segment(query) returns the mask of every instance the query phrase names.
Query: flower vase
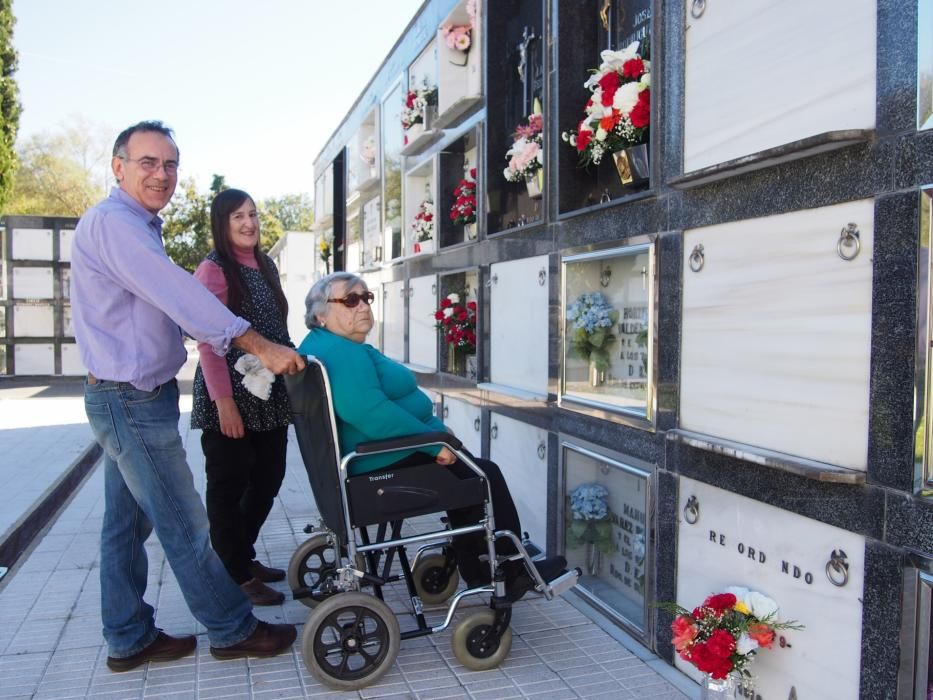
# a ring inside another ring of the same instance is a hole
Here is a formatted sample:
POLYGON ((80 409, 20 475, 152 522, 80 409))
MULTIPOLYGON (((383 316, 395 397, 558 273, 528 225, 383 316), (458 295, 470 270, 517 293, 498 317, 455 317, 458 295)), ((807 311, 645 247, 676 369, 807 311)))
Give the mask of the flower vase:
POLYGON ((426 128, 424 122, 420 122, 413 124, 404 132, 405 138, 405 144, 407 145, 417 140, 424 132, 426 128))
POLYGON ((464 224, 465 240, 468 241, 472 241, 477 239, 477 225, 474 221, 473 223, 464 224))
POLYGON ((447 362, 447 372, 451 374, 462 375, 464 374, 464 360, 462 354, 456 350, 454 345, 448 345, 447 362))
POLYGON ((701 691, 700 696, 701 700, 734 700, 736 687, 734 676, 730 675, 723 679, 716 679, 708 674, 704 674, 701 680, 701 691))
POLYGON ((533 199, 537 199, 542 197, 542 182, 537 175, 543 171, 538 170, 533 174, 525 176, 525 182, 528 196, 533 199))
POLYGON ((606 370, 598 368, 595 362, 591 361, 589 365, 589 380, 592 387, 599 387, 606 383, 606 370))
POLYGON ((621 149, 612 153, 614 164, 618 175, 623 185, 637 185, 648 180, 649 173, 647 143, 621 149))
POLYGON ((449 63, 459 66, 465 66, 468 61, 468 52, 453 49, 448 52, 448 57, 449 63))
POLYGON ((414 254, 426 254, 434 252, 434 243, 433 239, 428 239, 423 241, 417 241, 413 244, 413 248, 414 254))
POLYGON ((465 375, 468 380, 477 381, 478 374, 477 365, 477 359, 475 354, 470 354, 465 356, 465 368, 466 370, 465 375))

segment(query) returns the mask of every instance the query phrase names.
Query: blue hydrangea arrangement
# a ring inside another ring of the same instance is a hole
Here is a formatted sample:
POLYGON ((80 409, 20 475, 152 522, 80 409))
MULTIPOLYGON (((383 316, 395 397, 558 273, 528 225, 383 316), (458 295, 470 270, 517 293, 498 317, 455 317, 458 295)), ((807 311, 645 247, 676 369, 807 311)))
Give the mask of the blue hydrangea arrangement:
POLYGON ((610 368, 609 347, 616 339, 611 331, 620 316, 601 292, 591 292, 580 295, 567 310, 568 334, 573 352, 584 359, 593 363, 597 369, 604 371, 610 368))
POLYGON ((568 496, 569 505, 568 512, 567 543, 570 547, 584 544, 593 545, 603 552, 610 554, 613 550, 610 513, 608 502, 609 490, 599 483, 585 483, 576 487, 568 496))

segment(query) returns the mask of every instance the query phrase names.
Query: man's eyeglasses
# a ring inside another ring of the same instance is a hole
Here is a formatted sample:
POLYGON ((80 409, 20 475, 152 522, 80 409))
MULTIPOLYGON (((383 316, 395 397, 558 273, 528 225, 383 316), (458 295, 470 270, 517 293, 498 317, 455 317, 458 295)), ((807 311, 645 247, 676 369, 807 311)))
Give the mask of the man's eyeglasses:
POLYGON ((161 161, 155 158, 147 157, 138 159, 134 159, 124 156, 117 156, 122 160, 136 163, 145 171, 150 173, 157 172, 161 167, 167 175, 173 175, 177 174, 179 165, 177 161, 161 161))
POLYGON ((371 305, 375 299, 373 292, 369 291, 362 293, 353 292, 349 293, 343 298, 330 298, 326 301, 336 303, 340 303, 349 308, 354 308, 358 306, 361 301, 365 302, 367 305, 371 305))

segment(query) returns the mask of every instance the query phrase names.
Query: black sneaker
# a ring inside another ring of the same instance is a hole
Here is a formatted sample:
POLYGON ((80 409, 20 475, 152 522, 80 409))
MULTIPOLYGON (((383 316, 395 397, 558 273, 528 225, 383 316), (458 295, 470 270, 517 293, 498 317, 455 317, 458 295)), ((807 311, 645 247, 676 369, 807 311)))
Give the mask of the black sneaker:
MULTIPOLYGON (((535 589, 535 581, 528 572, 522 561, 511 562, 521 568, 515 577, 507 577, 507 583, 506 598, 512 602, 517 602, 529 591, 535 589)), ((567 560, 560 555, 533 562, 536 569, 545 582, 549 582, 566 572, 567 560)))

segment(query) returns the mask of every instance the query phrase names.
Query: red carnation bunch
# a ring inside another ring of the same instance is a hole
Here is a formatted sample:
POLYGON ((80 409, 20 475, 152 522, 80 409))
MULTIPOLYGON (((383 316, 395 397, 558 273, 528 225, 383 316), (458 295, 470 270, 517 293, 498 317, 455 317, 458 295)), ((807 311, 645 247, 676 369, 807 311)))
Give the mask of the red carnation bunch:
POLYGON ((455 201, 450 210, 450 218, 455 225, 462 225, 474 223, 476 220, 476 168, 471 168, 467 176, 460 181, 454 192, 455 201))
POLYGON ((476 350, 476 316, 477 306, 475 301, 462 302, 466 294, 450 293, 441 300, 440 307, 434 314, 436 328, 444 332, 445 342, 453 349, 465 354, 474 354, 476 350))
POLYGON ((758 649, 771 648, 778 629, 802 629, 792 622, 777 622, 776 617, 778 607, 774 601, 760 593, 743 588, 733 587, 722 593, 711 595, 699 606, 690 611, 675 604, 663 603, 658 606, 676 615, 671 627, 673 634, 671 642, 680 657, 694 665, 697 669, 717 679, 725 679, 731 672, 748 679, 751 675, 746 666, 753 660, 758 649))

